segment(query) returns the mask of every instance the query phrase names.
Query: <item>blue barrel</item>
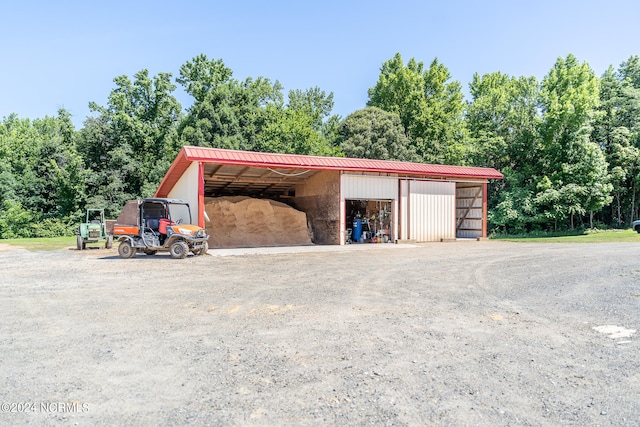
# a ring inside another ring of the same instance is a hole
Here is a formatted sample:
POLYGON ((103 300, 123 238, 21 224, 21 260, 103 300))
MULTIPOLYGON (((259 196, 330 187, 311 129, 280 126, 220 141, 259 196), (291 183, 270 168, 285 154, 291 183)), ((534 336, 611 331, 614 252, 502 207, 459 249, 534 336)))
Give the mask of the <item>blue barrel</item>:
POLYGON ((359 219, 354 219, 353 224, 353 228, 352 237, 355 242, 359 241, 360 238, 362 234, 362 220, 358 218, 359 219))

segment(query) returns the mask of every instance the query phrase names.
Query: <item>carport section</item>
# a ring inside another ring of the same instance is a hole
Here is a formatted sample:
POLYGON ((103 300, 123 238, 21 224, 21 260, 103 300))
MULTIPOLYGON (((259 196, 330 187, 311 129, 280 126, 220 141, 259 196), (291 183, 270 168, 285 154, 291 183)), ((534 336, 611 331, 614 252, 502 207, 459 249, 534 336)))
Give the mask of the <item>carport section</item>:
POLYGON ((229 196, 242 196, 280 201, 306 213, 308 225, 312 232, 314 243, 325 244, 339 244, 339 217, 340 171, 336 162, 336 158, 251 152, 186 146, 181 151, 172 164, 156 192, 156 197, 168 197, 188 200, 191 205, 194 219, 201 227, 205 227, 205 203, 207 199, 229 196))
POLYGON ((314 244, 347 244, 348 231, 353 225, 353 212, 347 212, 347 204, 358 202, 362 208, 361 216, 374 225, 367 241, 413 241, 417 242, 449 240, 458 237, 486 237, 486 200, 488 179, 501 179, 503 175, 494 169, 488 168, 435 165, 391 161, 263 153, 185 146, 177 156, 156 192, 154 197, 169 197, 189 200, 195 221, 203 227, 205 222, 205 197, 243 196, 280 201, 306 213, 314 244))
POLYGON ((297 209, 306 213, 308 225, 311 229, 314 243, 327 244, 337 242, 338 237, 335 232, 338 221, 338 203, 339 185, 337 172, 299 167, 283 167, 269 166, 265 167, 229 164, 213 164, 205 163, 204 170, 204 197, 244 196, 262 199, 270 199, 285 203, 297 209))

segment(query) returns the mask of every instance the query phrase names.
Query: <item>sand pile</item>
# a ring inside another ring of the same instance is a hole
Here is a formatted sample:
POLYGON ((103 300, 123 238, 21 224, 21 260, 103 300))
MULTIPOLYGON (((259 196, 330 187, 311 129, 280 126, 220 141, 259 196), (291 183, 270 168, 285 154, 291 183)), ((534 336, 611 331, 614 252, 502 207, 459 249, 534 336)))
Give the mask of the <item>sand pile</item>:
POLYGON ((209 236, 209 247, 214 248, 247 247, 292 245, 303 245, 312 243, 308 232, 306 214, 283 203, 265 199, 258 199, 241 196, 231 197, 209 198, 205 199, 205 211, 210 221, 204 223, 209 236))

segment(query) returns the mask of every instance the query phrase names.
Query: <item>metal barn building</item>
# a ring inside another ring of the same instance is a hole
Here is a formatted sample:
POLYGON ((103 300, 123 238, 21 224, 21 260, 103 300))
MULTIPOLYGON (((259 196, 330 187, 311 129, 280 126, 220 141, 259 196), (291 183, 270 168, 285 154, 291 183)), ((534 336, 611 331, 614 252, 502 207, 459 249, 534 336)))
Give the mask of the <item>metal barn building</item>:
POLYGON ((419 242, 443 241, 459 238, 481 238, 487 235, 487 184, 489 179, 500 179, 504 176, 493 168, 451 166, 392 161, 264 153, 186 146, 179 153, 156 191, 155 196, 183 199, 190 202, 195 224, 205 227, 205 197, 246 196, 280 201, 306 213, 308 224, 316 244, 341 244, 376 239, 386 242, 414 241, 419 242))

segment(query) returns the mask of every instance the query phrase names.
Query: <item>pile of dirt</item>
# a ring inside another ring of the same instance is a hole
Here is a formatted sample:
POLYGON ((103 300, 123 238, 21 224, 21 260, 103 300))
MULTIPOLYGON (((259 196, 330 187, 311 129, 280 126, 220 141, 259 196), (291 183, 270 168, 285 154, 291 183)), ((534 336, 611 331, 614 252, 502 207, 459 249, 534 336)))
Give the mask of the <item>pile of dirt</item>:
POLYGON ((312 243, 308 231, 306 214, 287 205, 273 200, 237 196, 233 197, 207 198, 205 202, 205 211, 209 219, 205 224, 209 236, 209 247, 214 248, 248 247, 294 245, 308 245, 312 243))

